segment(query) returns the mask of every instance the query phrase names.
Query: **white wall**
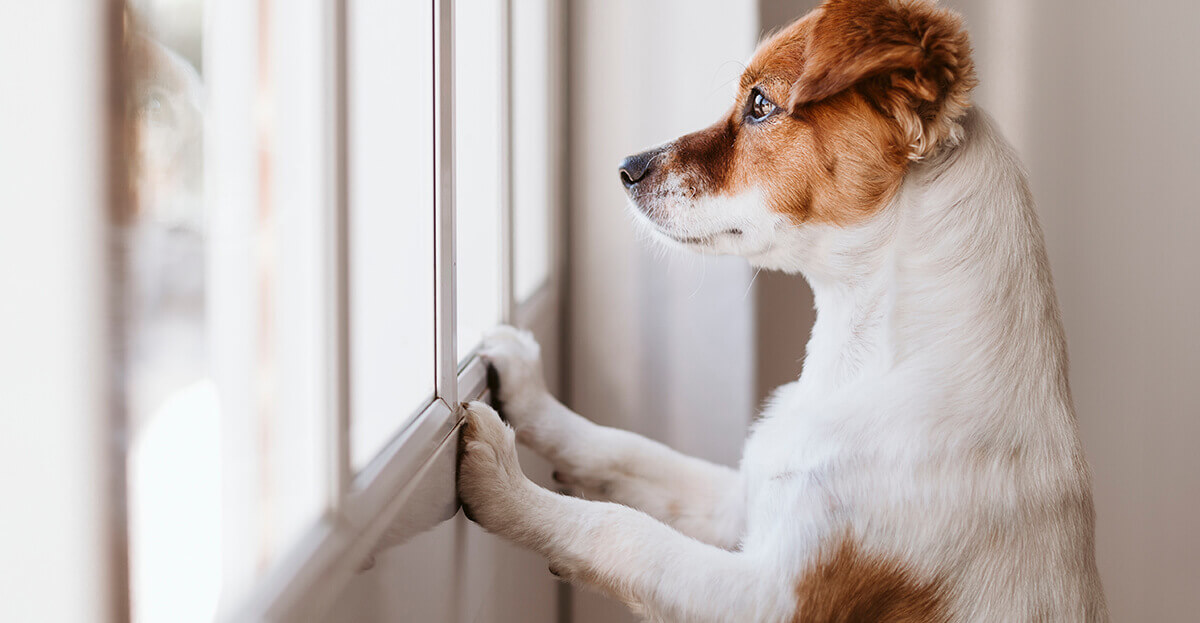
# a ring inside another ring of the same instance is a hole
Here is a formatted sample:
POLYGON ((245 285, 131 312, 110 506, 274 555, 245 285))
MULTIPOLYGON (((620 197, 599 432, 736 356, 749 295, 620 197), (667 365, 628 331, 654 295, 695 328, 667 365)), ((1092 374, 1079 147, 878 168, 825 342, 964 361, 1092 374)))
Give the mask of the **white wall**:
POLYGON ((7 95, 0 98, 0 208, 6 222, 0 230, 0 381, 0 496, 4 505, 0 534, 0 621, 119 621, 128 618, 120 477, 112 431, 116 410, 111 391, 110 295, 106 279, 109 259, 107 219, 111 206, 109 123, 111 14, 106 3, 37 2, 0 4, 0 81, 7 95))

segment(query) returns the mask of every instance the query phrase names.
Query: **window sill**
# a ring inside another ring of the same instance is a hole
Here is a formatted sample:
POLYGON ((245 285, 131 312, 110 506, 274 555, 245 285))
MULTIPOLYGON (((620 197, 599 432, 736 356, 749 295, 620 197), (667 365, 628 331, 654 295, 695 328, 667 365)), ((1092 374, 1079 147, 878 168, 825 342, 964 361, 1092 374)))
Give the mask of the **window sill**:
MULTIPOLYGON (((460 420, 458 405, 449 405, 440 398, 432 400, 354 480, 341 513, 331 513, 305 535, 262 581, 240 606, 226 611, 223 621, 278 621, 311 620, 328 611, 355 574, 371 566, 373 552, 399 543, 454 516, 458 508, 452 467, 439 464, 455 457, 460 420)), ((457 377, 462 401, 481 399, 486 395, 486 367, 477 356, 471 356, 457 377)))

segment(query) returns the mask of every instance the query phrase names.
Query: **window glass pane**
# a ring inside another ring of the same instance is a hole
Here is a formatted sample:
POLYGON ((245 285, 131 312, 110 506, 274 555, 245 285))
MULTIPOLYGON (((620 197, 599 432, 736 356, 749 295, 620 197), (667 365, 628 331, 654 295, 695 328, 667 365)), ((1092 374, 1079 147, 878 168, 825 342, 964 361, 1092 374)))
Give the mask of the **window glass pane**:
POLYGON ((205 267, 207 243, 202 186, 203 85, 200 71, 201 2, 131 1, 126 33, 126 62, 130 80, 126 98, 130 203, 117 222, 123 262, 120 279, 125 339, 125 396, 130 432, 128 452, 131 615, 134 621, 169 621, 183 611, 208 620, 215 616, 221 581, 221 451, 219 402, 208 364, 207 284, 205 267))
POLYGON ((268 77, 259 84, 273 94, 269 113, 260 122, 261 149, 269 150, 260 183, 264 185, 259 204, 268 204, 262 224, 265 262, 261 270, 270 290, 261 305, 269 323, 264 343, 270 355, 261 359, 268 372, 270 402, 261 409, 262 443, 268 453, 263 459, 262 496, 267 528, 263 535, 272 556, 283 555, 312 527, 326 508, 330 470, 329 434, 333 411, 334 368, 332 282, 328 277, 333 255, 330 232, 335 206, 333 199, 327 88, 321 69, 327 65, 324 6, 318 0, 294 0, 271 8, 269 30, 262 29, 269 45, 267 52, 268 77))
POLYGON ((205 131, 204 135, 206 264, 205 269, 209 369, 221 411, 221 572, 224 603, 236 604, 318 522, 326 503, 326 356, 324 264, 323 217, 328 208, 319 174, 322 130, 321 113, 311 94, 320 92, 319 30, 298 15, 307 4, 289 3, 261 23, 255 7, 239 3, 206 3, 204 14, 205 131))
POLYGON ((364 467, 434 392, 434 273, 432 21, 432 2, 397 2, 393 0, 358 0, 349 4, 349 143, 350 195, 349 230, 351 353, 351 453, 355 470, 364 467))
POLYGON ((123 264, 118 283, 125 325, 125 398, 131 425, 128 457, 132 618, 136 621, 213 620, 220 599, 235 604, 318 522, 327 502, 329 389, 327 248, 326 135, 322 9, 318 3, 283 4, 257 29, 255 6, 235 3, 204 4, 203 0, 132 0, 126 18, 127 119, 130 204, 118 218, 123 264))
POLYGON ((500 2, 496 0, 469 0, 456 6, 456 77, 456 215, 458 352, 460 360, 474 348, 484 331, 495 325, 500 319, 501 255, 500 251, 501 163, 501 73, 500 2))
MULTIPOLYGON (((513 171, 551 172, 549 132, 552 115, 549 106, 550 71, 549 66, 549 0, 522 0, 513 4, 513 171)), ((514 209, 514 297, 519 304, 533 294, 549 275, 550 249, 550 197, 553 175, 514 175, 513 183, 514 209)))

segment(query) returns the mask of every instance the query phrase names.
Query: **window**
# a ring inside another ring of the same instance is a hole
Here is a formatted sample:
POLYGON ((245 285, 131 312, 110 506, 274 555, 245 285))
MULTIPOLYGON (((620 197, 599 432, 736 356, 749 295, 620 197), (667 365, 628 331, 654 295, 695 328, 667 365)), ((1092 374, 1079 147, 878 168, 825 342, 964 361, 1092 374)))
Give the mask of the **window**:
POLYGON ((496 324, 554 311, 539 295, 553 279, 549 2, 334 0, 245 3, 196 0, 127 0, 124 32, 131 204, 117 225, 124 248, 120 270, 126 359, 123 386, 132 427, 128 458, 132 612, 136 621, 227 618, 275 618, 327 605, 387 526, 390 502, 456 428, 458 404, 485 392, 484 372, 474 353, 483 333, 496 324), (519 181, 513 170, 536 170, 538 174, 519 181))
POLYGON ((552 57, 545 52, 552 46, 550 26, 552 9, 550 0, 523 0, 512 4, 511 24, 512 42, 512 161, 521 167, 515 171, 528 174, 512 176, 513 196, 513 243, 514 293, 517 299, 526 300, 546 285, 551 273, 553 228, 550 207, 555 189, 555 176, 536 174, 553 170, 551 155, 551 139, 555 131, 556 116, 550 105, 553 81, 552 57))
POLYGON ((467 356, 484 331, 498 322, 501 316, 501 205, 507 202, 505 185, 502 181, 502 121, 507 113, 501 90, 505 60, 500 29, 502 3, 498 0, 475 0, 468 3, 470 9, 456 13, 455 86, 455 180, 457 280, 457 352, 460 360, 467 356))
POLYGON ((210 257, 209 232, 204 211, 203 165, 204 95, 201 51, 200 2, 130 1, 125 46, 129 78, 126 100, 130 203, 120 225, 124 279, 122 307, 126 326, 125 398, 130 436, 127 453, 132 614, 138 620, 166 620, 179 609, 210 620, 216 613, 221 577, 221 415, 216 385, 208 364, 210 325, 205 306, 212 283, 205 265, 210 257), (190 560, 189 566, 176 568, 175 560, 190 560))
POLYGON ((432 148, 434 143, 432 3, 400 3, 389 0, 359 0, 348 5, 348 223, 351 334, 350 363, 351 453, 355 472, 362 469, 393 437, 400 425, 419 411, 435 390, 434 247, 434 174, 432 148))

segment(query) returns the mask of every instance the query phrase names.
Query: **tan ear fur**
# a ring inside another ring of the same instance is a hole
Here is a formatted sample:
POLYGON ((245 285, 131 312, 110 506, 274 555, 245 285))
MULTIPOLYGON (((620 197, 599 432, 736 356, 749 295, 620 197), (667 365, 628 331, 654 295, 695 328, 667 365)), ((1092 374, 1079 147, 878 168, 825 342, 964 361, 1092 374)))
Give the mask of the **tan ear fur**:
POLYGON ((896 119, 909 142, 910 158, 919 159, 932 154, 940 145, 957 142, 961 129, 958 121, 970 106, 969 93, 976 83, 969 39, 960 16, 927 0, 825 0, 806 44, 801 75, 792 88, 790 106, 793 112, 807 104, 822 100, 856 86, 869 100, 896 119))

